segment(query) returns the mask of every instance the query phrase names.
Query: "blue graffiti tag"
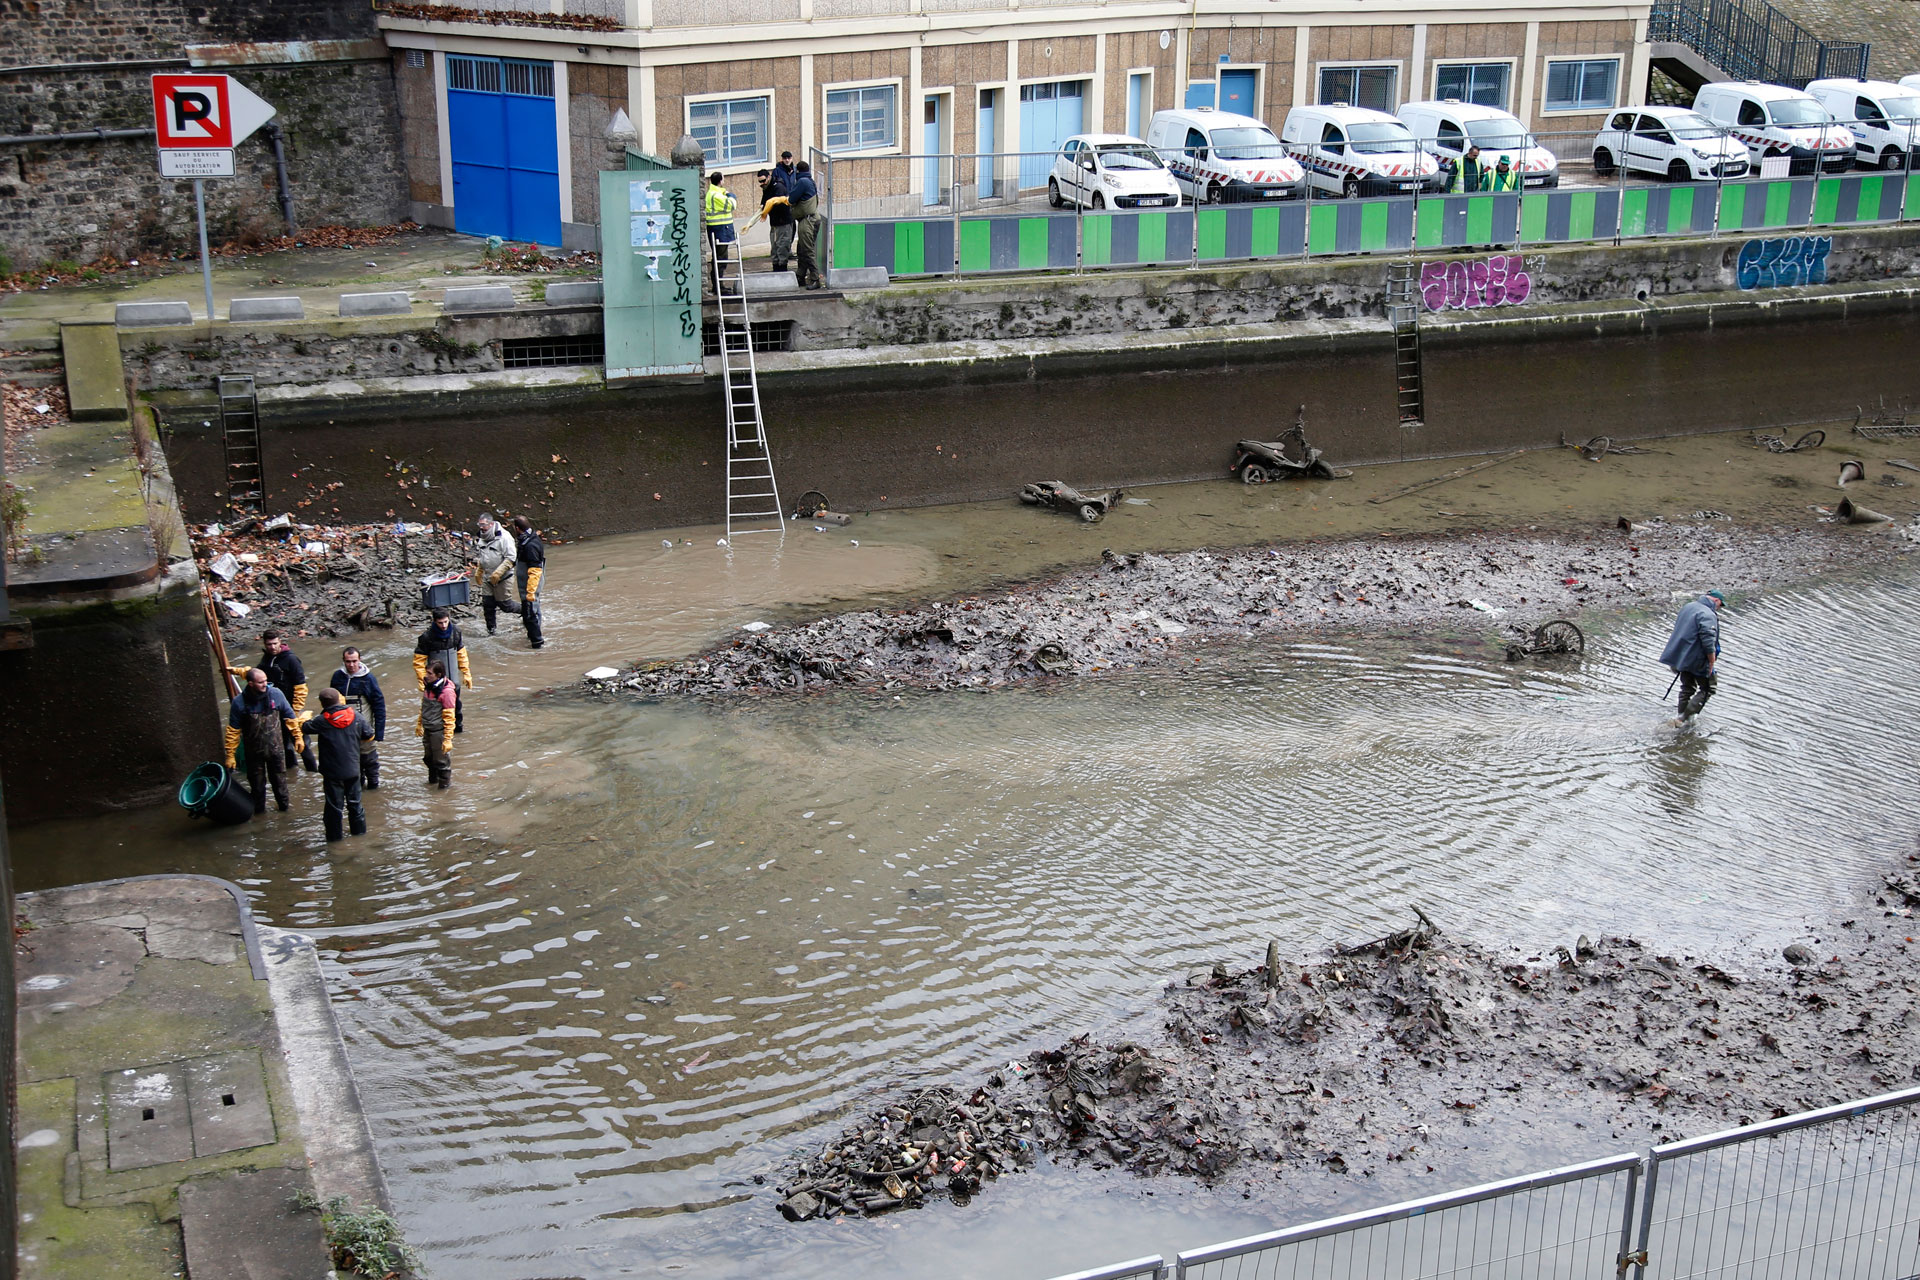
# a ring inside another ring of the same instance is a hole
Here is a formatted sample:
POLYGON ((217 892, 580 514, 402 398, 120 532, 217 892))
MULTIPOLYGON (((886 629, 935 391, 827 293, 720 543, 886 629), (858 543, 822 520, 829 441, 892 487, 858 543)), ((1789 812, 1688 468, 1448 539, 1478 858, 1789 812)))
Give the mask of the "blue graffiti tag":
POLYGON ((1741 290, 1826 283, 1827 279, 1827 262, 1832 244, 1832 236, 1808 236, 1748 240, 1742 248, 1737 258, 1737 281, 1741 290))

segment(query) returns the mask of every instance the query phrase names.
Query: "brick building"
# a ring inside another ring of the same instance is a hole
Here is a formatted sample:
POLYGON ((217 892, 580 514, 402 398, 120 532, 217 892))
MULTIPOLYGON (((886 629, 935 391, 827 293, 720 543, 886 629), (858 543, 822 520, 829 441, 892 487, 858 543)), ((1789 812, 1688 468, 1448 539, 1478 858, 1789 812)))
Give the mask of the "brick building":
POLYGON ((862 180, 911 195, 953 188, 956 176, 940 164, 905 158, 940 153, 964 157, 1047 151, 1078 130, 1142 133, 1153 110, 1207 102, 1261 117, 1277 128, 1290 106, 1339 100, 1391 110, 1406 99, 1465 97, 1506 107, 1542 130, 1597 130, 1608 107, 1637 100, 1647 81, 1646 0, 1020 0, 518 0, 527 13, 447 11, 425 4, 389 4, 378 21, 395 53, 409 190, 418 220, 477 232, 588 245, 596 243, 594 173, 606 164, 605 128, 619 109, 631 119, 641 148, 662 155, 685 133, 697 139, 737 193, 751 190, 751 174, 786 149, 862 158, 862 180))

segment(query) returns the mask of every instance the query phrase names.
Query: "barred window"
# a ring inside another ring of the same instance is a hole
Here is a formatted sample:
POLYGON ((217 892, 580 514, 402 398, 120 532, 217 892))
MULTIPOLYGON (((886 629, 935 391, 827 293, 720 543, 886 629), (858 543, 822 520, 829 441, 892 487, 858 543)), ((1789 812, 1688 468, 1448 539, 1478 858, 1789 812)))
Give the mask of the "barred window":
POLYGON ((1620 64, 1617 58, 1608 59, 1555 61, 1549 63, 1543 109, 1549 111, 1606 110, 1616 105, 1616 93, 1620 64))
POLYGON ((510 59, 488 58, 463 55, 447 55, 448 85, 450 89, 550 98, 554 97, 554 76, 552 63, 510 59))
POLYGON ((896 146, 897 85, 881 85, 842 89, 831 89, 826 92, 826 142, 828 151, 869 150, 896 146))
POLYGON ((753 96, 693 103, 687 105, 688 132, 703 149, 709 168, 732 168, 771 163, 770 132, 771 96, 753 96))

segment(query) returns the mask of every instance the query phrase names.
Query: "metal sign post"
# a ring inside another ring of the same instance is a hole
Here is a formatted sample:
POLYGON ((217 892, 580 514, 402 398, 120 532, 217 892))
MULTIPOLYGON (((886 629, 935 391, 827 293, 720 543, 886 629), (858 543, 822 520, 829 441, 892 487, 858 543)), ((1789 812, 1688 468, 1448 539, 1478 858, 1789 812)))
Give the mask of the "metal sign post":
POLYGON ((207 322, 211 330, 215 318, 203 182, 208 177, 234 177, 234 148, 273 116, 276 109, 229 76, 197 74, 156 74, 151 77, 156 141, 161 176, 193 178, 207 322))

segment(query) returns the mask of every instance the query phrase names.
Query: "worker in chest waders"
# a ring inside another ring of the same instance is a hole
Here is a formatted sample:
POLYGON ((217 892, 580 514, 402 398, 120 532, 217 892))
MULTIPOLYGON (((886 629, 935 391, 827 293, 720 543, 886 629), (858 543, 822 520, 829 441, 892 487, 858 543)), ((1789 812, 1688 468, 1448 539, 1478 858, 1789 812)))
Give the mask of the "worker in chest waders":
POLYGON ((428 772, 428 781, 444 790, 451 784, 450 751, 454 726, 456 692, 442 662, 435 661, 428 666, 427 679, 421 689, 421 708, 415 729, 423 743, 423 760, 428 772))
POLYGON ((269 683, 268 674, 263 668, 242 669, 246 681, 232 700, 224 745, 224 763, 230 770, 236 766, 236 751, 244 742, 250 790, 255 814, 264 814, 267 790, 270 784, 279 810, 285 812, 290 808, 285 769, 292 756, 283 752, 283 737, 294 734, 295 715, 286 697, 269 683))
POLYGON ((373 736, 361 743, 361 782, 365 790, 379 789, 379 766, 378 743, 383 742, 386 723, 386 704, 381 686, 371 670, 363 661, 357 648, 349 646, 342 651, 343 664, 330 678, 330 687, 340 692, 348 705, 373 727, 373 736))
POLYGON ((1724 594, 1715 588, 1681 608, 1659 661, 1675 672, 1680 686, 1680 710, 1683 717, 1692 718, 1717 691, 1717 661, 1720 651, 1720 609, 1724 603, 1724 594))
POLYGON ((522 515, 514 517, 511 523, 516 539, 516 576, 521 602, 521 617, 531 648, 538 649, 544 646, 540 594, 545 571, 544 544, 528 518, 522 515))
POLYGON ((496 633, 497 611, 516 613, 521 611, 514 601, 512 584, 516 555, 515 541, 490 513, 484 513, 475 521, 481 542, 474 577, 481 593, 482 608, 487 632, 490 636, 496 633))
POLYGON ((454 733, 463 732, 463 708, 460 697, 461 688, 471 685, 470 662, 464 639, 458 627, 453 623, 449 609, 441 608, 433 610, 432 624, 418 639, 412 665, 418 682, 423 689, 428 681, 432 664, 438 662, 442 665, 443 673, 453 685, 454 703, 454 733))
MULTIPOLYGON (((281 694, 292 710, 288 721, 296 720, 306 708, 308 688, 303 665, 276 629, 262 632, 263 653, 258 669, 264 671, 270 684, 281 694)), ((284 768, 291 771, 295 763, 297 746, 295 734, 290 725, 283 736, 284 768)), ((312 772, 318 767, 310 752, 302 756, 307 771, 312 772)), ((237 677, 246 677, 250 669, 242 667, 230 667, 229 672, 237 677)))
POLYGON ((375 730, 349 705, 340 691, 330 686, 321 691, 319 712, 301 724, 310 750, 317 743, 324 794, 324 827, 326 840, 331 843, 344 839, 343 825, 355 835, 366 834, 367 822, 362 800, 361 754, 363 742, 371 741, 375 730))

